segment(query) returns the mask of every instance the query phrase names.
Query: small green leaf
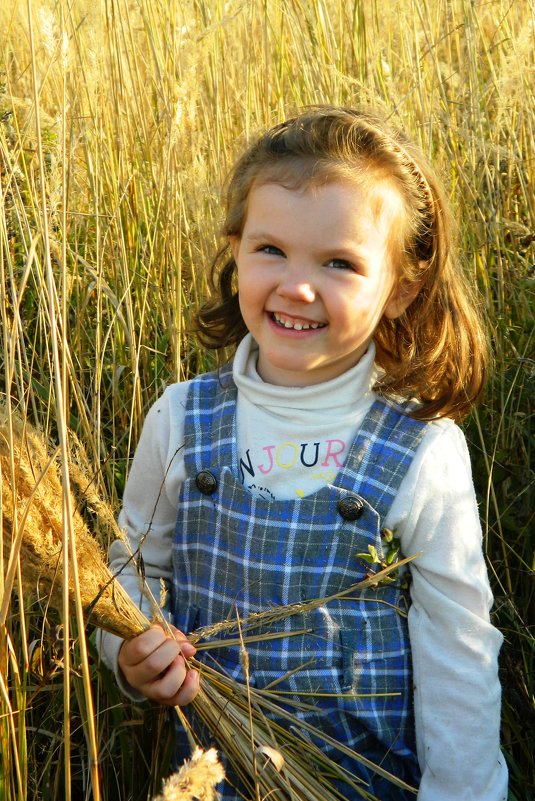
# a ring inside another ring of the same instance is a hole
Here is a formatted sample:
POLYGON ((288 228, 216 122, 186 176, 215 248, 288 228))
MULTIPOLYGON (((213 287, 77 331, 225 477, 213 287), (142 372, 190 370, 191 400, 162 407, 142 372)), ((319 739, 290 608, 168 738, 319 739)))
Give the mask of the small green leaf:
POLYGON ((384 540, 386 543, 390 543, 394 540, 395 534, 395 532, 387 528, 383 528, 381 531, 381 535, 384 540))
POLYGON ((368 548, 370 555, 373 559, 374 564, 375 563, 379 563, 380 561, 378 553, 376 547, 372 545, 369 545, 368 548))
POLYGON ((376 547, 373 545, 368 545, 368 553, 357 553, 357 557, 369 564, 380 564, 380 559, 376 547))
POLYGON ((356 555, 357 557, 365 562, 370 565, 375 563, 375 561, 372 556, 368 553, 357 553, 356 555))

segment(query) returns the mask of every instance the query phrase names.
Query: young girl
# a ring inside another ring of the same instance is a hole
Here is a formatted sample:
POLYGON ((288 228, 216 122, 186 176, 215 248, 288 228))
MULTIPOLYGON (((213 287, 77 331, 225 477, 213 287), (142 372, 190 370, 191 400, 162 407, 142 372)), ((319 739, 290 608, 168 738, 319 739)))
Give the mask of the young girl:
MULTIPOLYGON (((295 625, 289 617, 282 629, 306 628, 310 633, 248 645, 250 683, 316 696, 304 718, 419 789, 419 801, 506 801, 508 773, 499 750, 500 693, 496 657, 502 638, 489 621, 491 598, 481 546, 481 534, 465 440, 455 422, 468 412, 481 391, 485 370, 485 341, 470 292, 457 263, 447 205, 434 174, 414 145, 372 116, 350 109, 318 108, 278 125, 254 142, 235 166, 228 186, 225 243, 213 267, 214 298, 200 311, 199 330, 202 343, 217 348, 237 345, 233 362, 220 370, 168 388, 149 413, 131 469, 120 520, 134 551, 141 542, 145 575, 158 597, 161 577, 170 587, 175 638, 156 626, 129 643, 105 635, 102 652, 128 695, 185 706, 196 694, 199 675, 184 665, 194 651, 181 632, 282 604, 329 596, 363 579, 369 569, 379 569, 392 549, 415 558, 401 579, 351 599, 326 604, 295 625)), ((333 750, 332 757, 362 778, 382 801, 415 798, 333 750)), ((236 678, 244 680, 238 647, 201 653, 236 678)), ((119 541, 111 547, 111 568, 121 572, 127 557, 119 541)), ((137 578, 125 568, 120 578, 132 594, 139 594, 137 578)), ((239 797, 229 784, 224 798, 239 797)))

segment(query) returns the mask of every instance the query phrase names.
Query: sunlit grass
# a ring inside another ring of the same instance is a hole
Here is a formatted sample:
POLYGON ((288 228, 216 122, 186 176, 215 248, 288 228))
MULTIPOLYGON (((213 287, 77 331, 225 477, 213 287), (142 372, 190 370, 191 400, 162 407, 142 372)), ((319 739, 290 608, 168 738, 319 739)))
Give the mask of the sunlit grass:
MULTIPOLYGON (((496 622, 504 632, 504 744, 511 771, 511 799, 525 800, 535 794, 534 742, 534 530, 533 401, 535 386, 534 319, 534 239, 535 28, 533 1, 475 3, 468 0, 304 1, 128 0, 7 0, 0 7, 0 282, 2 393, 59 444, 74 430, 88 450, 98 491, 117 508, 145 412, 166 384, 212 366, 214 355, 199 351, 187 327, 205 291, 205 274, 215 249, 221 214, 218 194, 230 163, 250 134, 308 104, 323 102, 376 107, 417 139, 445 176, 460 224, 463 256, 478 280, 493 335, 496 366, 485 401, 467 425, 491 577, 496 596, 496 622)), ((57 640, 61 619, 14 576, 14 592, 1 590, 5 615, 0 632, 0 796, 8 801, 88 797, 144 799, 158 791, 168 755, 163 713, 124 703, 87 637, 88 657, 78 636, 68 651, 69 671, 57 640), (89 753, 99 752, 100 790, 89 753), (88 677, 95 692, 88 698, 88 677)), ((104 547, 109 535, 96 529, 104 547)))

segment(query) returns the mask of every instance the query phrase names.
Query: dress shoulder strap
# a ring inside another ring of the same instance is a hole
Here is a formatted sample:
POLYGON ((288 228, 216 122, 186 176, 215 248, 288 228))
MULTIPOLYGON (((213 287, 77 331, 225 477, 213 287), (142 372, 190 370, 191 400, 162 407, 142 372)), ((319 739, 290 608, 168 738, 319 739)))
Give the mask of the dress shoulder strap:
POLYGON ((363 496, 377 511, 383 519, 386 515, 412 462, 417 449, 430 423, 409 417, 408 413, 413 405, 409 403, 396 403, 384 398, 377 398, 365 417, 353 441, 345 463, 334 484, 363 496))
POLYGON ((236 455, 236 433, 235 415, 237 391, 232 376, 232 363, 228 363, 219 369, 198 376, 190 382, 184 422, 184 458, 187 474, 193 476, 209 463, 213 465, 234 464, 236 455))

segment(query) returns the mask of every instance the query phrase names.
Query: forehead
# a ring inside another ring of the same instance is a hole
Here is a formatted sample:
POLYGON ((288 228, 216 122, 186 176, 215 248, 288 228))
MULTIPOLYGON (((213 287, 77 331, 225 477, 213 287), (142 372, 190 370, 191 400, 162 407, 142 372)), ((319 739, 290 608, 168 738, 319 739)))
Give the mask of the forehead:
POLYGON ((369 228, 378 229, 389 234, 398 223, 403 209, 403 202, 396 188, 389 181, 371 182, 353 179, 333 180, 291 182, 291 183, 269 180, 258 180, 252 186, 248 198, 244 224, 249 230, 254 222, 255 227, 273 224, 291 228, 297 224, 306 226, 310 229, 316 227, 320 237, 326 227, 333 235, 340 234, 361 238, 369 228))

